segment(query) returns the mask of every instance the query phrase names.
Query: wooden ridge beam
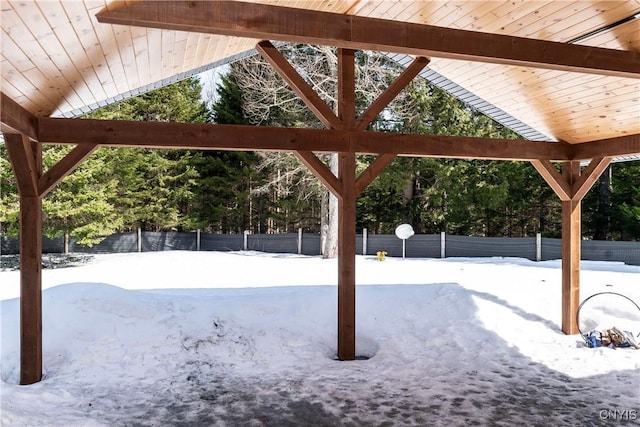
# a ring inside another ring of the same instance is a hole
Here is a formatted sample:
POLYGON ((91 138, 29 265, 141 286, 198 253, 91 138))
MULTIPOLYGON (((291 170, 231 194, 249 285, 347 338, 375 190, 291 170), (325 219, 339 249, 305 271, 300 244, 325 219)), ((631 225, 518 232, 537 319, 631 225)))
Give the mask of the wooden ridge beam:
POLYGON ((371 132, 352 130, 337 130, 302 128, 285 128, 239 125, 224 125, 84 119, 39 118, 39 135, 41 143, 64 144, 94 144, 108 146, 127 147, 233 150, 246 151, 275 151, 352 152, 362 154, 396 154, 400 156, 466 158, 505 160, 545 160, 564 161, 572 159, 571 146, 565 143, 488 138, 371 132))
POLYGON ((104 10, 96 15, 99 22, 103 23, 235 36, 267 40, 278 40, 301 43, 320 44, 346 48, 404 53, 419 56, 435 57, 575 72, 634 78, 640 78, 640 52, 609 49, 442 27, 279 6, 231 1, 146 1, 133 3, 113 10, 104 10))
POLYGON ((6 95, 4 93, 0 93, 0 121, 1 125, 0 130, 6 134, 23 134, 33 140, 38 140, 37 130, 38 126, 37 125, 38 119, 6 95))
POLYGON ((317 93, 299 74, 280 52, 268 41, 261 41, 256 45, 256 49, 272 66, 285 81, 300 97, 303 101, 326 127, 332 129, 341 129, 341 123, 329 106, 320 97, 317 93))

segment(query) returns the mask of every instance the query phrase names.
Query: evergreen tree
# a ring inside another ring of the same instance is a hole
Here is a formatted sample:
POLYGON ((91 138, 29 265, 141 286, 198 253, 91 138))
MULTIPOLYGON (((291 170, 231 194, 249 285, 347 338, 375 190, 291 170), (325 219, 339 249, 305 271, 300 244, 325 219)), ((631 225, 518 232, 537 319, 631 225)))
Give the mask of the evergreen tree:
POLYGON ((19 228, 19 198, 15 180, 11 166, 7 155, 6 148, 3 141, 0 144, 0 234, 12 236, 17 236, 19 228))
MULTIPOLYGON (((259 213, 262 201, 252 193, 253 187, 260 184, 260 179, 255 167, 259 157, 252 152, 216 151, 203 151, 195 154, 193 164, 200 178, 194 191, 196 196, 194 203, 195 223, 198 227, 217 232, 230 233, 228 232, 240 233, 246 230, 259 229, 261 220, 259 213)), ((241 93, 233 74, 222 75, 217 90, 218 96, 211 106, 210 120, 219 124, 236 124, 245 125, 249 123, 243 114, 241 93)))
MULTIPOLYGON (((43 226, 44 233, 49 237, 53 238, 63 233, 68 236, 73 237, 78 243, 91 246, 119 229, 122 225, 122 217, 116 210, 114 197, 117 184, 111 173, 111 167, 106 162, 106 156, 95 154, 86 160, 71 174, 64 179, 48 196, 43 199, 43 211, 44 215, 43 226)), ((70 147, 58 146, 46 146, 43 150, 43 166, 47 168, 58 162, 65 155, 70 151, 70 147)))
MULTIPOLYGON (((180 229, 193 222, 192 215, 194 200, 194 188, 199 174, 192 164, 194 156, 192 152, 181 150, 139 149, 105 149, 106 160, 113 168, 112 175, 118 180, 116 206, 117 211, 122 213, 124 229, 132 229, 139 226, 146 230, 180 229)), ((86 116, 100 119, 202 123, 206 121, 207 113, 205 105, 200 98, 201 88, 199 81, 195 78, 190 78, 104 108, 86 116)))

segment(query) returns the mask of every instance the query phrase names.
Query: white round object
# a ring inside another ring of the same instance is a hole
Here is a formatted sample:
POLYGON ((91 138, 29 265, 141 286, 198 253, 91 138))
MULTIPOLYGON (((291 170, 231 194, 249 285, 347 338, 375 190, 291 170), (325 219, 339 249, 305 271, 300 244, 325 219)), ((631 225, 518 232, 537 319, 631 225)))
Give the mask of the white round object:
POLYGON ((401 224, 395 229, 395 233, 398 238, 404 240, 409 238, 414 235, 414 231, 411 225, 409 224, 401 224))

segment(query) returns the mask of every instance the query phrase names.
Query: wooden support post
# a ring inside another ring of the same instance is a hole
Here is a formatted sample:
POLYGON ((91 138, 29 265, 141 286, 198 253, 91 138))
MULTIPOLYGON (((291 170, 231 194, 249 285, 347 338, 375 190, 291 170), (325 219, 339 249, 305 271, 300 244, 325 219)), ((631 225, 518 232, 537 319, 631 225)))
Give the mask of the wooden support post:
POLYGON ((355 340, 355 317, 356 295, 355 266, 356 242, 356 227, 355 158, 355 153, 339 153, 339 173, 342 184, 342 195, 338 199, 339 222, 338 229, 338 320, 338 359, 343 360, 354 360, 356 355, 355 340))
MULTIPOLYGON (((562 202, 562 298, 561 302, 562 308, 562 331, 566 334, 579 334, 576 316, 577 309, 580 301, 580 269, 581 247, 581 198, 574 198, 562 202)), ((563 163, 563 176, 569 185, 573 185, 580 177, 580 163, 576 161, 563 163)))
POLYGON ((581 173, 579 161, 563 162, 562 175, 558 172, 550 161, 533 160, 532 164, 559 197, 562 201, 562 295, 561 299, 562 323, 562 331, 567 334, 579 334, 576 315, 579 304, 581 244, 581 200, 608 165, 611 159, 606 157, 591 159, 589 166, 581 173))
MULTIPOLYGON (((339 155, 338 164, 338 176, 341 186, 341 193, 338 199, 338 349, 337 353, 339 360, 354 360, 356 356, 356 327, 355 323, 356 295, 355 267, 356 245, 356 156, 354 152, 347 153, 342 151, 339 155)), ((354 129, 356 124, 355 99, 355 72, 354 51, 349 49, 338 49, 338 94, 337 98, 338 115, 344 129, 354 129)))
POLYGON ((20 384, 34 384, 42 379, 42 301, 41 297, 42 255, 42 197, 38 190, 38 181, 41 175, 42 167, 42 154, 40 145, 29 140, 28 136, 16 134, 5 134, 5 142, 7 151, 14 173, 20 197, 20 281, 21 285, 20 306, 20 384))
MULTIPOLYGON (((397 152, 388 152, 388 146, 383 150, 373 151, 381 155, 363 173, 360 177, 356 178, 356 157, 357 147, 354 147, 353 132, 364 129, 428 62, 427 58, 417 58, 411 66, 358 118, 356 117, 355 98, 355 53, 353 49, 338 48, 337 85, 337 116, 269 41, 261 41, 255 47, 283 78, 327 128, 349 132, 347 146, 337 146, 330 150, 325 140, 320 151, 329 152, 339 152, 337 177, 314 153, 307 138, 298 138, 304 142, 304 147, 293 147, 289 141, 286 149, 291 149, 301 162, 308 167, 338 200, 338 344, 337 355, 340 360, 354 360, 356 356, 355 323, 356 290, 355 283, 356 229, 356 198, 396 156, 397 152)), ((367 133, 367 139, 370 145, 371 134, 367 133)))
POLYGON ((42 377, 42 300, 41 296, 42 258, 42 197, 20 197, 20 276, 21 284, 20 307, 20 331, 21 335, 20 358, 20 384, 25 385, 39 382, 42 377))

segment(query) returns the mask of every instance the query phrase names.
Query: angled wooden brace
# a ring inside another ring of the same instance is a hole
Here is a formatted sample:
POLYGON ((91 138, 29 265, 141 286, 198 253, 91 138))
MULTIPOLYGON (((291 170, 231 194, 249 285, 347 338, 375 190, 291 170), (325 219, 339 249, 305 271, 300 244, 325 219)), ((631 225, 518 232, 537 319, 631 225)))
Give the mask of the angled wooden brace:
POLYGON ((330 129, 342 129, 342 123, 327 104, 323 101, 313 88, 307 83, 280 52, 268 41, 261 41, 256 45, 256 49, 273 67, 278 73, 296 93, 326 127, 330 129))
POLYGON ((322 183, 338 198, 342 198, 342 190, 340 182, 333 172, 311 151, 295 151, 294 154, 303 164, 307 166, 322 183))
POLYGON ((356 181, 355 188, 356 194, 358 195, 368 187, 373 181, 397 156, 396 154, 381 154, 368 166, 366 170, 362 172, 356 181))
POLYGON ((38 184, 38 191, 41 196, 44 196, 50 192, 61 180, 72 172, 89 156, 97 149, 98 145, 96 144, 83 144, 77 146, 63 158, 45 172, 40 178, 38 184))
POLYGON ((589 165, 581 174, 578 180, 572 184, 572 189, 573 199, 582 200, 589 190, 599 178, 604 171, 609 165, 611 161, 611 157, 600 157, 602 158, 592 159, 589 165))
POLYGON ((568 201, 572 199, 572 189, 568 182, 549 160, 532 160, 531 162, 534 167, 562 201, 568 201))
POLYGON ((559 197, 562 201, 581 200, 597 180, 610 163, 611 157, 603 157, 592 160, 589 165, 579 176, 575 182, 571 183, 556 169, 550 161, 538 160, 532 160, 531 163, 559 197))
POLYGON ((417 57, 371 105, 360 116, 356 122, 356 130, 365 130, 367 127, 382 111, 428 64, 431 61, 425 57, 417 57))

